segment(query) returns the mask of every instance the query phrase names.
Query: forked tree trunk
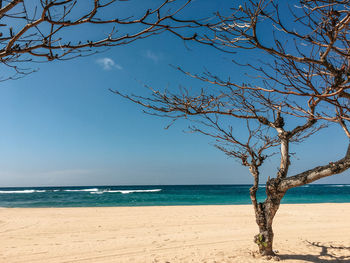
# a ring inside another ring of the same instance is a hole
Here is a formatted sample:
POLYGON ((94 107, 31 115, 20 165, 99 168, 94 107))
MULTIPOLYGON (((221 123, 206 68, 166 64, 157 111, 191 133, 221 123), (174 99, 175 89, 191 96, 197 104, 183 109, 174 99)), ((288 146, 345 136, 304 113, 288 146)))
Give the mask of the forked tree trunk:
POLYGON ((273 247, 273 241, 274 235, 272 227, 273 220, 276 213, 278 209, 278 205, 271 204, 268 200, 263 203, 259 203, 259 208, 256 214, 256 221, 258 225, 259 229, 259 233, 254 237, 254 242, 258 245, 260 254, 268 256, 274 256, 273 247))
POLYGON ((273 251, 273 241, 274 235, 272 226, 273 220, 279 207, 281 200, 285 193, 278 192, 274 186, 268 184, 266 188, 266 192, 267 196, 266 200, 262 203, 257 203, 256 198, 256 190, 253 198, 253 194, 251 189, 251 195, 255 210, 256 222, 259 228, 259 232, 254 238, 254 242, 258 245, 260 254, 266 256, 274 256, 275 254, 273 251))

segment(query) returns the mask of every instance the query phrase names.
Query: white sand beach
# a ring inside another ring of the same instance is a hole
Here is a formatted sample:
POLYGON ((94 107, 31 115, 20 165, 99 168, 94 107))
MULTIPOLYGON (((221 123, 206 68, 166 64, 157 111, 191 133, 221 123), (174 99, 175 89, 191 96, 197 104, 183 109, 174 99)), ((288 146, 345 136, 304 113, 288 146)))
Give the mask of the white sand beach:
MULTIPOLYGON (((48 263, 127 262, 269 262, 253 255, 257 248, 252 240, 257 231, 252 207, 248 205, 231 205, 229 206, 195 206, 137 207, 75 208, 0 208, 0 262, 13 263, 48 263)), ((282 205, 274 221, 275 237, 274 247, 283 262, 350 262, 350 203, 343 204, 314 204, 282 205)))

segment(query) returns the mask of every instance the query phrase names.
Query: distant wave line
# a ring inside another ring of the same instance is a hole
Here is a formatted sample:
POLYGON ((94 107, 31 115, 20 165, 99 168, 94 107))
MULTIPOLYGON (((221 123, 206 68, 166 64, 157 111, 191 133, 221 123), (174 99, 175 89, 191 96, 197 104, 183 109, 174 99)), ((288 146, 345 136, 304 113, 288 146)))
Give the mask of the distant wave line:
POLYGON ((63 190, 61 191, 70 192, 97 192, 98 190, 98 188, 93 188, 89 189, 71 189, 63 190))
POLYGON ((95 194, 112 193, 117 193, 126 194, 133 193, 137 192, 135 193, 148 192, 158 192, 163 190, 161 189, 147 189, 143 190, 105 190, 94 192, 90 192, 91 194, 95 194))
POLYGON ((149 189, 145 190, 107 190, 104 192, 111 193, 116 193, 118 192, 124 194, 132 193, 137 192, 158 192, 163 190, 161 189, 149 189))
POLYGON ((14 190, 12 191, 0 191, 0 194, 4 194, 19 193, 29 193, 42 192, 46 192, 46 190, 14 190))
POLYGON ((90 188, 88 189, 68 189, 60 190, 56 189, 52 190, 35 190, 31 189, 23 190, 6 190, 0 191, 0 194, 26 194, 33 193, 54 192, 88 192, 92 194, 114 193, 118 193, 125 194, 133 193, 152 192, 158 192, 163 190, 161 189, 147 189, 127 190, 108 190, 110 189, 104 190, 100 190, 97 188, 90 188))

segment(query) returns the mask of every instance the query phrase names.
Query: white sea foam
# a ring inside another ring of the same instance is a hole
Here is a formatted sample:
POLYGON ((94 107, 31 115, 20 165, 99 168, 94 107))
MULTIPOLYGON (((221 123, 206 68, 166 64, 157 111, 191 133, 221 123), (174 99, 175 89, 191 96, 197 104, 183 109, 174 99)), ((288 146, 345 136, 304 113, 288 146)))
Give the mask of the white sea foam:
POLYGON ((70 189, 64 190, 62 191, 69 192, 98 192, 98 189, 97 188, 94 188, 90 189, 70 189))
POLYGON ((149 189, 145 190, 107 190, 103 192, 112 193, 119 193, 126 194, 138 192, 138 193, 141 192, 158 192, 162 190, 163 189, 149 189))
POLYGON ((27 194, 31 193, 35 193, 52 192, 62 192, 60 191, 67 192, 89 192, 92 194, 114 193, 118 193, 125 194, 133 193, 152 192, 158 192, 163 190, 161 189, 148 189, 128 190, 100 190, 97 188, 92 188, 88 189, 75 189, 57 190, 59 189, 51 190, 36 190, 32 189, 20 190, 6 190, 0 191, 0 194, 23 194, 27 193, 27 194))
POLYGON ((109 190, 97 191, 93 191, 89 192, 92 194, 96 194, 111 193, 117 193, 126 194, 133 193, 138 192, 136 193, 147 192, 158 192, 163 190, 161 189, 148 189, 142 190, 144 189, 141 189, 137 190, 109 190))
POLYGON ((38 193, 42 192, 46 192, 46 190, 18 190, 8 191, 4 190, 6 191, 0 191, 0 194, 6 194, 21 193, 33 193, 38 192, 38 193))

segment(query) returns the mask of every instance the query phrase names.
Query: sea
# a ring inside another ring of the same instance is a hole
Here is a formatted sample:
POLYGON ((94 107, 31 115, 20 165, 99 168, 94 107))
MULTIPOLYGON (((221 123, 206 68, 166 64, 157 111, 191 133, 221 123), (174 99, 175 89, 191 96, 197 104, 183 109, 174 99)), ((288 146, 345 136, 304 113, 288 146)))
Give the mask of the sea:
MULTIPOLYGON (((78 186, 70 187, 36 187, 0 188, 0 207, 98 207, 121 206, 163 206, 186 205, 233 205, 250 204, 249 189, 251 185, 147 185, 143 186, 78 186)), ((350 184, 312 184, 301 187, 290 189, 283 198, 282 203, 296 204, 309 203, 343 203, 350 202, 350 184)), ((264 185, 261 185, 258 194, 258 200, 263 201, 265 197, 264 185)))

